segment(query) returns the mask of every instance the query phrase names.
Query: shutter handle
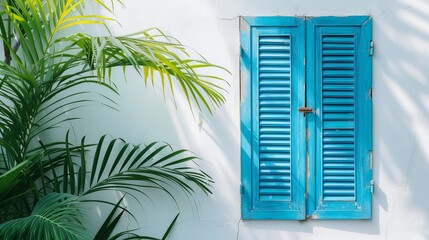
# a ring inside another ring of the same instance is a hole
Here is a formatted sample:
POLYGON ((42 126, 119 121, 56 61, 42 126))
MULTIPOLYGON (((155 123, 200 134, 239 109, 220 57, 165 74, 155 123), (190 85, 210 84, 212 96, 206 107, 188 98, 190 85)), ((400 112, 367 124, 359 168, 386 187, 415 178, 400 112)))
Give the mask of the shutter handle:
POLYGON ((308 113, 312 113, 313 111, 314 110, 310 107, 299 107, 298 110, 300 113, 304 113, 304 114, 308 113))

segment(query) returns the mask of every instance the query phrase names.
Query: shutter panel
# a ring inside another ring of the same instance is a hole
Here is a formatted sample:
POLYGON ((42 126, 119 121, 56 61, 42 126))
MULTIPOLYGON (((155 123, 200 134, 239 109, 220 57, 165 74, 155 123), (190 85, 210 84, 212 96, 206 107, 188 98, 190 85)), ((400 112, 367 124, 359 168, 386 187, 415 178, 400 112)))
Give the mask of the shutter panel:
POLYGON ((366 18, 318 18, 312 19, 308 31, 308 43, 312 51, 309 55, 312 61, 309 67, 314 67, 314 74, 309 81, 314 83, 315 98, 310 100, 315 102, 317 113, 314 117, 316 139, 312 143, 316 145, 314 168, 316 172, 315 186, 312 186, 313 190, 314 204, 312 208, 316 211, 311 215, 315 218, 334 219, 365 219, 371 217, 371 171, 369 161, 369 155, 371 148, 371 100, 368 94, 371 84, 371 58, 369 48, 371 36, 370 20, 366 18))
POLYGON ((249 35, 243 32, 246 28, 242 26, 242 49, 241 57, 242 71, 242 104, 241 108, 242 132, 242 205, 242 218, 247 219, 305 219, 305 201, 304 197, 305 175, 305 162, 298 159, 305 159, 305 146, 300 141, 304 142, 304 119, 296 110, 304 100, 304 68, 303 64, 304 54, 304 34, 303 21, 291 18, 246 18, 244 24, 248 24, 249 35), (250 38, 250 44, 243 42, 246 37, 250 38), (244 77, 249 76, 246 83, 244 77), (246 46, 250 46, 246 52, 246 46))
POLYGON ((284 35, 280 36, 259 36, 259 49, 258 53, 259 57, 258 65, 259 77, 259 98, 258 102, 259 108, 259 199, 266 201, 291 201, 291 89, 291 39, 290 35, 284 35))
POLYGON ((356 196, 355 153, 355 90, 354 86, 355 66, 355 39, 354 35, 322 35, 321 53, 322 63, 321 69, 322 81, 321 97, 322 141, 322 164, 322 191, 323 201, 354 201, 356 196))

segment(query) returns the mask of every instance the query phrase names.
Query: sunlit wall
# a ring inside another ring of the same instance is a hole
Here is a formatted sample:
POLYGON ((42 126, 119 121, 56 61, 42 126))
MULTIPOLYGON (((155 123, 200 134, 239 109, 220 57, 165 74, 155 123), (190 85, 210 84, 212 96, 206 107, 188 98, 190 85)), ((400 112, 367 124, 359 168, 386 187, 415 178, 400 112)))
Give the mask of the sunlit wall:
MULTIPOLYGON (((188 148, 203 159, 201 166, 215 178, 214 194, 209 197, 199 194, 196 205, 184 196, 179 202, 181 214, 170 239, 190 240, 269 239, 357 239, 361 240, 380 239, 406 239, 410 240, 429 239, 429 132, 429 0, 323 0, 162 0, 152 1, 126 0, 126 8, 116 7, 116 16, 121 25, 110 23, 114 34, 125 34, 153 27, 159 28, 167 34, 177 37, 180 41, 209 60, 230 70, 231 74, 219 72, 229 83, 226 103, 213 114, 190 112, 184 96, 177 96, 176 104, 167 96, 165 100, 159 86, 146 87, 141 77, 130 72, 127 77, 127 83, 117 79, 120 97, 116 97, 119 112, 93 106, 74 114, 83 114, 85 119, 73 125, 75 136, 87 135, 97 137, 106 133, 138 143, 160 140, 170 142, 175 148, 188 148), (297 16, 326 16, 369 15, 373 16, 375 51, 373 69, 373 115, 374 169, 375 191, 373 201, 373 219, 369 221, 240 221, 240 137, 239 98, 240 94, 239 73, 239 16, 263 16, 267 15, 297 16)), ((157 235, 162 233, 179 210, 175 203, 166 196, 154 193, 152 201, 145 200, 144 210, 132 200, 128 201, 129 208, 138 218, 142 233, 157 235)), ((125 218, 121 226, 131 229, 136 226, 132 218, 125 218)))

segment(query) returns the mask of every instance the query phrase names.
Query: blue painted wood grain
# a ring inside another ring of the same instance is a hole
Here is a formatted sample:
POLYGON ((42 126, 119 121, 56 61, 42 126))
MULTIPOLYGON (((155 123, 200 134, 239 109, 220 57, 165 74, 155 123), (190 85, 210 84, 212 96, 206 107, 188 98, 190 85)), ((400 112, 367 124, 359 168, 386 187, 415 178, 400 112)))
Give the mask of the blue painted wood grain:
POLYGON ((241 111, 241 169, 242 219, 303 219, 307 217, 318 219, 370 219, 372 198, 371 189, 372 171, 368 152, 372 150, 372 102, 368 93, 372 85, 372 59, 370 55, 369 43, 372 39, 372 22, 370 17, 364 16, 352 17, 322 17, 310 18, 280 17, 244 17, 240 19, 241 111), (298 108, 305 105, 313 107, 315 113, 304 115, 297 112, 298 108), (276 97, 282 90, 291 92, 292 101, 288 102, 276 97), (291 66, 283 59, 278 59, 289 46, 291 51, 291 66), (279 141, 276 137, 287 138, 290 130, 290 143, 279 141), (277 43, 290 41, 290 45, 280 45, 277 43), (278 122, 279 114, 284 114, 285 118, 278 122), (286 88, 290 81, 291 89, 286 88))
POLYGON ((370 219, 372 196, 370 189, 372 174, 370 164, 369 153, 372 149, 372 119, 371 100, 368 94, 372 84, 371 74, 372 70, 372 61, 369 51, 370 42, 372 38, 371 19, 367 17, 322 17, 310 19, 307 23, 307 92, 307 103, 316 107, 316 114, 306 119, 310 137, 308 142, 309 170, 314 179, 309 179, 309 196, 307 204, 307 216, 318 219, 370 219))
POLYGON ((304 21, 300 19, 283 17, 279 18, 263 17, 259 18, 242 18, 240 32, 242 48, 241 53, 241 78, 242 90, 241 113, 241 123, 242 205, 242 219, 305 219, 305 162, 297 161, 305 156, 305 148, 300 147, 306 142, 298 136, 305 135, 305 118, 296 111, 299 106, 303 105, 305 96, 304 87, 305 76, 304 61, 305 34, 304 21), (287 98, 287 94, 291 94, 292 102, 283 102, 287 98), (285 45, 280 45, 276 42, 285 42, 285 45), (291 68, 287 69, 289 63, 291 68))

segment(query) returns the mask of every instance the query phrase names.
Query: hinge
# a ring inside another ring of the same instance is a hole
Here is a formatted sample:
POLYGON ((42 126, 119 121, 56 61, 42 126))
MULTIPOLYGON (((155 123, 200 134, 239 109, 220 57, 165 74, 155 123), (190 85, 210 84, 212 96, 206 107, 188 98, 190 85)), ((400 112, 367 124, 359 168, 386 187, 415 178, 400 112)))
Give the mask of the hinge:
POLYGON ((370 191, 372 195, 374 192, 374 180, 371 180, 370 183, 370 191))
POLYGON ((368 186, 367 184, 365 188, 368 189, 369 188, 371 194, 375 193, 374 192, 374 180, 371 180, 368 186))
POLYGON ((240 184, 240 195, 243 195, 243 186, 244 185, 240 184))
POLYGON ((372 56, 374 55, 374 43, 372 39, 370 42, 369 55, 372 56))
POLYGON ((368 93, 370 99, 372 100, 373 94, 373 89, 371 88, 369 88, 368 93))

